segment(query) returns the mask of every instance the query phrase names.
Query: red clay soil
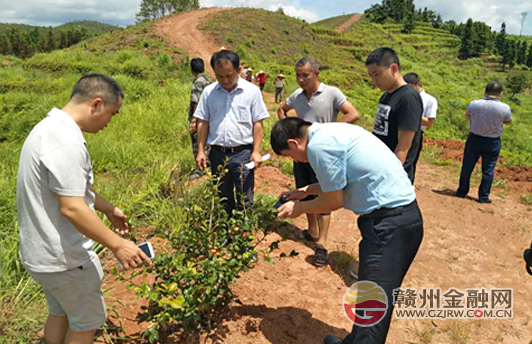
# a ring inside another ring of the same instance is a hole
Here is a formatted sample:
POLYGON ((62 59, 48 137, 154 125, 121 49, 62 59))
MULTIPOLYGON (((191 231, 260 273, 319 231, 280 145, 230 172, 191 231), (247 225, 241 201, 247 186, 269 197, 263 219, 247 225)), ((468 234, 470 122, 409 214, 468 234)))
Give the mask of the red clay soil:
MULTIPOLYGON (((418 200, 424 216, 425 234, 424 241, 403 285, 411 288, 438 287, 444 290, 453 287, 463 291, 467 288, 514 288, 514 320, 453 321, 449 320, 393 320, 387 343, 420 343, 428 330, 433 334, 431 343, 452 343, 458 335, 469 339, 468 343, 528 343, 532 338, 532 294, 529 287, 532 277, 526 274, 521 254, 530 241, 531 209, 509 197, 503 198, 495 196, 493 205, 481 205, 470 199, 461 199, 450 196, 458 177, 446 179, 447 170, 443 167, 421 164, 419 168, 416 185, 418 200)), ((281 240, 274 264, 260 260, 253 269, 243 275, 233 288, 244 305, 233 304, 210 336, 180 336, 170 343, 228 343, 232 344, 273 343, 277 344, 320 343, 324 335, 333 334, 340 336, 346 335, 351 325, 342 312, 342 299, 347 287, 356 281, 347 274, 346 261, 358 255, 357 247, 360 237, 356 223, 356 217, 351 211, 341 210, 333 213, 328 246, 332 264, 326 268, 317 268, 310 264, 313 253, 312 245, 301 240, 300 229, 306 228, 306 220, 301 217, 295 220, 291 229, 280 230, 270 234, 263 246, 267 247, 272 241, 281 240), (300 254, 289 258, 280 258, 281 253, 288 255, 294 250, 300 254)), ((106 273, 104 288, 111 288, 106 294, 107 301, 111 306, 110 319, 115 325, 122 324, 121 336, 131 336, 130 344, 147 325, 138 323, 136 316, 146 302, 137 300, 133 291, 126 291, 126 282, 117 282, 106 273)), ((278 193, 286 189, 293 181, 274 167, 265 167, 257 170, 258 191, 278 193)), ((164 243, 155 240, 156 251, 164 250, 164 243)), ((115 263, 111 257, 104 265, 107 270, 115 263)))
POLYGON ((211 7, 198 10, 181 13, 166 17, 160 20, 155 23, 155 33, 161 37, 165 38, 172 47, 178 48, 187 53, 191 58, 196 57, 200 57, 208 64, 213 53, 220 50, 221 47, 215 44, 213 39, 198 28, 208 17, 215 14, 228 9, 226 8, 211 7))
POLYGON ((363 14, 361 14, 355 13, 357 14, 353 14, 351 18, 348 20, 335 28, 334 30, 341 32, 343 32, 345 31, 355 23, 359 21, 362 18, 363 14))
MULTIPOLYGON (((421 343, 446 344, 450 343, 511 344, 528 344, 532 338, 532 276, 527 275, 522 258, 522 250, 530 244, 531 208, 519 202, 519 193, 530 187, 529 168, 502 169, 516 180, 504 198, 497 189, 493 190, 494 204, 482 205, 470 198, 462 199, 451 196, 457 185, 459 176, 451 174, 448 167, 419 164, 416 179, 417 198, 424 217, 425 234, 421 248, 402 286, 411 288, 438 287, 445 291, 452 287, 463 291, 467 288, 513 288, 514 315, 512 320, 393 320, 387 344, 421 343)), ((347 274, 347 262, 358 255, 357 249, 360 238, 355 215, 347 209, 333 212, 328 245, 331 263, 327 268, 316 268, 311 263, 313 247, 301 239, 300 230, 306 228, 306 220, 302 217, 295 219, 289 229, 276 229, 262 246, 267 247, 272 241, 281 240, 278 250, 274 251, 274 264, 260 260, 252 270, 242 275, 233 288, 242 302, 231 306, 210 335, 179 337, 170 343, 286 344, 321 343, 324 335, 345 336, 351 328, 351 323, 343 314, 342 299, 347 287, 356 281, 347 274), (280 258, 281 252, 287 255, 294 250, 299 255, 289 258, 280 258)), ((219 9, 206 9, 165 18, 157 27, 157 31, 191 56, 196 55, 207 58, 218 48, 204 36, 197 36, 196 23, 219 9)), ((133 291, 126 291, 127 283, 117 282, 107 272, 103 286, 110 289, 106 294, 111 322, 122 327, 116 334, 132 338, 114 342, 137 343, 138 333, 147 326, 137 322, 136 316, 145 302, 137 300, 133 291)), ((262 167, 256 171, 256 190, 277 195, 294 182, 274 167, 262 167)), ((428 144, 441 145, 444 149, 443 156, 460 161, 463 150, 463 143, 436 141, 428 144)), ((116 263, 110 257, 104 265, 107 270, 116 263)), ((155 250, 164 250, 164 243, 155 241, 155 250)))

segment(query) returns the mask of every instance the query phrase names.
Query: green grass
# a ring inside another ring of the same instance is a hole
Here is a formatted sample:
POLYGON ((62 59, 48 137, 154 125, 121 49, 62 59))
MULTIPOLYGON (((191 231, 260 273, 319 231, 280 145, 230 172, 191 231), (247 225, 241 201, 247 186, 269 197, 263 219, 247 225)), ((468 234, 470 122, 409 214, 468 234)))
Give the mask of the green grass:
MULTIPOLYGON (((402 34, 402 24, 389 24, 381 25, 364 21, 357 22, 344 33, 334 32, 331 28, 350 16, 337 17, 310 25, 302 21, 277 13, 261 10, 240 9, 221 13, 205 24, 204 30, 211 32, 220 44, 226 45, 228 36, 233 43, 229 46, 236 50, 247 64, 255 69, 262 69, 272 74, 281 72, 287 76, 287 95, 298 87, 295 81, 293 66, 298 58, 306 54, 315 56, 323 67, 319 77, 326 83, 339 87, 362 114, 361 125, 371 130, 378 100, 382 93, 372 85, 364 64, 365 59, 372 50, 382 46, 388 46, 396 50, 400 57, 403 73, 414 72, 419 73, 426 91, 439 99, 438 117, 433 127, 425 132, 430 138, 464 141, 468 134, 468 122, 463 118, 466 108, 470 101, 481 98, 486 84, 490 79, 498 79, 504 83, 509 73, 499 72, 499 67, 491 64, 490 56, 462 61, 457 58, 460 42, 459 38, 441 29, 436 29, 425 23, 417 23, 413 35, 402 34), (275 47, 275 55, 270 51, 275 47)), ((522 92, 512 100, 504 95, 502 100, 511 106, 515 124, 504 129, 502 155, 506 165, 521 164, 532 165, 532 146, 527 142, 532 133, 532 97, 522 92)), ((273 82, 266 83, 266 90, 273 93, 273 82)), ((522 69, 517 65, 511 72, 515 73, 522 69)), ((532 72, 525 73, 532 79, 532 72)))
POLYGON ((25 62, 11 57, 12 67, 0 69, 0 172, 0 299, 3 311, 0 317, 0 343, 29 343, 42 326, 46 314, 45 303, 37 285, 27 276, 18 258, 18 235, 15 198, 17 165, 22 143, 32 127, 42 119, 52 107, 61 107, 68 102, 72 86, 81 75, 89 71, 103 72, 114 77, 122 86, 126 95, 123 108, 106 129, 96 135, 85 135, 95 171, 95 190, 137 219, 137 225, 150 224, 159 229, 171 228, 180 221, 177 202, 162 197, 160 189, 167 181, 172 170, 177 165, 183 176, 194 167, 187 128, 187 116, 191 78, 186 70, 167 54, 163 44, 137 28, 125 33, 138 36, 128 47, 122 38, 123 34, 107 35, 92 40, 90 54, 84 51, 86 42, 72 49, 37 55, 25 62), (150 54, 144 54, 144 44, 162 48, 150 54), (162 79, 167 80, 162 87, 158 81, 162 79))
MULTIPOLYGON (((41 120, 52 107, 61 107, 68 101, 73 84, 84 73, 91 71, 103 72, 115 77, 124 88, 126 98, 120 113, 102 133, 86 137, 95 172, 95 189, 134 218, 139 225, 152 225, 161 230, 171 229, 181 221, 178 201, 161 196, 161 188, 169 182, 170 173, 176 169, 182 177, 194 167, 190 146, 186 120, 191 80, 187 65, 188 59, 180 50, 168 48, 163 41, 152 35, 150 25, 144 24, 118 32, 98 36, 68 49, 47 54, 39 54, 25 61, 12 57, 0 56, 0 60, 10 60, 11 67, 0 67, 0 190, 0 300, 3 312, 0 316, 0 343, 30 343, 46 315, 45 304, 37 285, 28 278, 18 258, 18 235, 15 196, 17 164, 22 143, 33 126, 41 120)), ((380 46, 391 46, 399 52, 404 72, 415 71, 421 75, 425 89, 439 99, 438 120, 426 133, 431 138, 465 140, 469 126, 463 118, 465 108, 471 100, 479 98, 487 81, 493 78, 504 80, 507 76, 488 66, 489 57, 464 61, 456 60, 457 50, 456 39, 442 30, 433 29, 426 25, 418 25, 412 36, 400 34, 401 25, 378 25, 362 21, 353 25, 345 34, 276 13, 260 10, 238 9, 223 12, 204 25, 204 29, 212 33, 220 44, 235 49, 247 65, 255 69, 263 69, 271 74, 282 73, 287 76, 287 96, 297 88, 293 67, 296 60, 304 54, 315 55, 324 67, 319 77, 326 83, 337 86, 345 93, 362 114, 360 125, 371 130, 375 110, 381 92, 372 86, 364 65, 368 52, 380 46)), ((532 100, 529 95, 519 94, 514 101, 508 101, 513 110, 515 125, 505 128, 502 154, 507 164, 532 164, 532 148, 528 139, 532 133, 532 100)), ((425 159, 441 165, 449 164, 437 151, 426 147, 423 153, 425 159)), ((263 151, 270 150, 269 135, 276 120, 274 116, 265 121, 263 151)), ((279 159, 275 163, 284 173, 291 174, 292 164, 288 159, 279 159)), ((183 180, 180 176, 173 185, 179 190, 183 180)), ((266 90, 273 93, 273 83, 269 80, 266 90)), ((455 172, 460 167, 453 165, 448 167, 455 172)))

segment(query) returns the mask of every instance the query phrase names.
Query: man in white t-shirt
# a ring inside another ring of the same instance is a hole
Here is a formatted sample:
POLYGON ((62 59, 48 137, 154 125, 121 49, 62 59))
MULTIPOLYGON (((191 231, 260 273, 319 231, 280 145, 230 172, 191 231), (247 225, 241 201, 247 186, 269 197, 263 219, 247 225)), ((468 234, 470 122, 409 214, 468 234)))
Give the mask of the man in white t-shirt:
POLYGON ((92 190, 93 174, 90 158, 82 132, 96 133, 103 129, 119 111, 124 95, 116 81, 102 74, 93 73, 84 76, 74 85, 70 102, 62 109, 53 108, 46 118, 36 125, 26 139, 22 149, 19 164, 17 184, 17 206, 20 237, 20 258, 29 275, 41 285, 48 303, 49 315, 43 332, 46 344, 86 344, 93 343, 95 331, 107 320, 103 295, 101 288, 103 272, 99 259, 92 249, 93 240, 110 249, 125 269, 140 267, 143 261, 152 264, 147 256, 132 242, 122 238, 108 229, 94 210, 104 213, 115 229, 124 235, 128 230, 126 217, 121 210, 104 199, 92 190))
POLYGON ((426 92, 421 86, 421 82, 418 74, 412 72, 404 75, 404 80, 413 87, 419 92, 423 103, 423 113, 421 127, 421 138, 418 152, 413 165, 415 171, 418 160, 422 149, 423 141, 423 134, 425 129, 431 127, 434 123, 437 113, 438 104, 436 98, 426 92))

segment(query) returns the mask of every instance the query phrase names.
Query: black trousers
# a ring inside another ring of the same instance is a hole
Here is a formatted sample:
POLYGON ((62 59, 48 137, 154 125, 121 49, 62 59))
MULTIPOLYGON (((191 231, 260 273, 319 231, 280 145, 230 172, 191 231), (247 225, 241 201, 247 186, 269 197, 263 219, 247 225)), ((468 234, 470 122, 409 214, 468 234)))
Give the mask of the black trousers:
POLYGON ((220 197, 226 198, 224 205, 227 214, 231 215, 233 210, 237 208, 242 209, 243 201, 248 205, 253 205, 254 191, 254 169, 250 170, 242 165, 250 162, 252 150, 251 144, 250 147, 233 153, 228 152, 226 153, 219 150, 215 147, 211 147, 209 158, 211 165, 212 174, 215 176, 220 176, 219 167, 224 165, 228 172, 224 174, 219 190, 220 197))
POLYGON ((358 218, 358 225, 363 238, 359 246, 360 263, 359 268, 359 281, 371 281, 383 288, 388 298, 388 308, 385 317, 376 325, 369 327, 361 327, 354 325, 351 333, 343 340, 341 344, 384 344, 387 336, 393 312, 393 290, 399 288, 417 252, 423 237, 423 222, 421 214, 416 202, 412 205, 406 207, 401 214, 386 214, 382 211, 375 214, 380 217, 362 216, 358 218))
POLYGON ((420 135, 420 139, 419 148, 414 161, 413 164, 413 171, 412 177, 411 179, 413 185, 414 183, 416 170, 418 159, 419 161, 420 154, 422 150, 423 146, 423 137, 424 133, 423 130, 421 130, 420 135))

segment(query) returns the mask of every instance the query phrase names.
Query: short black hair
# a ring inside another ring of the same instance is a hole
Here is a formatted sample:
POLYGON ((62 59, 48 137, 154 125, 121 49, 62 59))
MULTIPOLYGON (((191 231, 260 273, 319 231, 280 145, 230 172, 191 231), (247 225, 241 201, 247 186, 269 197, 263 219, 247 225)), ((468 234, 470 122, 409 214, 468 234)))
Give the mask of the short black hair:
POLYGON ((238 55, 234 52, 230 50, 222 50, 213 54, 213 55, 210 61, 211 66, 214 70, 215 69, 215 65, 222 64, 228 61, 232 64, 236 71, 237 70, 238 70, 240 66, 240 60, 238 55))
POLYGON ((275 124, 272 129, 271 134, 271 144, 272 148, 277 155, 282 155, 281 151, 289 148, 287 141, 290 139, 294 139, 301 138, 305 135, 305 128, 310 126, 312 123, 306 121, 300 118, 294 117, 286 117, 275 124))
POLYGON ((498 96, 502 93, 503 89, 503 87, 502 83, 497 80, 490 80, 485 89, 485 93, 488 95, 491 95, 498 96))
POLYGON ((124 92, 118 83, 112 78, 100 73, 89 73, 80 78, 74 85, 70 99, 80 103, 99 97, 106 103, 113 104, 118 103, 119 97, 120 95, 124 99, 124 92))
POLYGON ((408 73, 403 77, 406 83, 407 82, 408 84, 417 85, 419 82, 420 84, 420 79, 417 73, 411 72, 412 73, 408 73))
POLYGON ((399 69, 401 68, 399 58, 397 54, 393 49, 386 47, 381 47, 371 52, 366 61, 364 65, 368 66, 372 64, 376 64, 380 66, 388 68, 394 63, 398 65, 399 69))
POLYGON ((194 58, 190 61, 190 65, 192 72, 197 73, 204 73, 205 69, 204 67, 204 63, 203 59, 199 58, 194 58))

